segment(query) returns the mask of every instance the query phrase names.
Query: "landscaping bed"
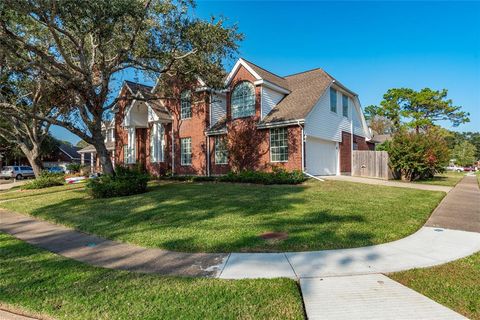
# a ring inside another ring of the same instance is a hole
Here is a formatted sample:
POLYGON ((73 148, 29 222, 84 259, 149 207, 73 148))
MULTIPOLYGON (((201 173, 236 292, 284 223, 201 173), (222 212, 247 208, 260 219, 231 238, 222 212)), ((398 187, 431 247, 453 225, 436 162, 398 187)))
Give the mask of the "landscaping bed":
POLYGON ((201 183, 165 181, 150 185, 147 193, 125 197, 105 199, 91 199, 84 190, 44 194, 40 197, 29 197, 27 201, 12 201, 1 203, 1 207, 69 226, 79 230, 112 239, 149 247, 157 247, 176 251, 197 252, 247 252, 315 250, 357 247, 384 243, 402 238, 418 230, 446 193, 402 188, 398 188, 334 181, 319 182, 311 180, 301 185, 275 185, 271 186, 206 182, 201 183))
POLYGON ((479 284, 480 274, 480 252, 471 256, 443 265, 430 268, 417 269, 390 274, 389 277, 442 304, 458 312, 471 319, 480 319, 480 288, 479 284))
POLYGON ((0 233, 0 306, 15 310, 22 310, 32 315, 45 315, 61 319, 163 319, 302 319, 304 315, 300 293, 296 283, 289 279, 259 280, 241 280, 235 281, 201 278, 184 278, 166 277, 105 269, 89 266, 48 252, 34 247, 5 234, 0 233))

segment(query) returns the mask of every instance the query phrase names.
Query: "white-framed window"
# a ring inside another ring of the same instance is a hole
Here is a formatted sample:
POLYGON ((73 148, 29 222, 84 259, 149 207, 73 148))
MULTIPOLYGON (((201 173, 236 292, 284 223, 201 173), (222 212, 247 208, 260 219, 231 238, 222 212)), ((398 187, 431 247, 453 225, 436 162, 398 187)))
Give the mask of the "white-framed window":
POLYGON ((349 107, 348 98, 346 95, 342 94, 342 100, 343 116, 348 118, 349 107))
POLYGON ((160 123, 153 123, 150 133, 150 152, 151 162, 155 163, 158 162, 163 162, 164 160, 165 139, 164 138, 165 134, 164 133, 164 126, 160 123))
POLYGON ((191 95, 191 94, 190 90, 184 90, 181 94, 181 108, 180 117, 183 121, 183 119, 188 119, 192 117, 191 95))
POLYGON ((282 128, 274 128, 270 129, 270 150, 271 162, 284 162, 288 161, 288 129, 284 127, 282 128))
POLYGON ((128 146, 129 145, 125 144, 123 146, 123 151, 124 159, 123 159, 125 164, 129 163, 128 162, 128 146))
POLYGON ((215 164, 227 164, 228 162, 228 155, 227 142, 225 136, 224 136, 219 135, 215 136, 215 164))
POLYGON ((126 163, 128 164, 132 164, 136 162, 136 133, 135 135, 136 128, 134 127, 129 127, 128 130, 127 154, 127 159, 126 163))
POLYGON ((252 83, 245 81, 237 85, 234 89, 231 96, 231 113, 233 119, 238 118, 252 116, 255 114, 255 89, 252 83))
POLYGON ((337 113, 337 91, 335 89, 331 88, 330 89, 330 110, 333 112, 337 113))
POLYGON ((192 153, 191 138, 182 138, 180 139, 181 145, 181 165, 185 165, 185 166, 193 164, 192 163, 192 153))

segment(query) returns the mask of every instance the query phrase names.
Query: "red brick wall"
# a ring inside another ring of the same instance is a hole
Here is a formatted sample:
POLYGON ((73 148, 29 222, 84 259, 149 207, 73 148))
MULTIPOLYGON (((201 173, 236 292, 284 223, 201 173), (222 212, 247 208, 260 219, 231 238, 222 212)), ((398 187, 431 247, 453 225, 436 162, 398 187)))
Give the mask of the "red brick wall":
POLYGON ((351 134, 347 132, 342 131, 342 140, 339 144, 340 150, 340 170, 341 174, 345 173, 346 174, 350 174, 351 172, 351 152, 352 148, 351 141, 351 134))
POLYGON ((192 117, 189 119, 180 120, 180 102, 178 101, 171 103, 169 107, 173 110, 174 119, 172 124, 174 132, 175 156, 174 155, 175 168, 174 170, 176 174, 183 175, 188 175, 192 174, 203 175, 207 175, 207 161, 206 157, 207 149, 205 131, 209 126, 209 105, 207 93, 203 92, 191 96, 195 96, 192 100, 192 117), (192 151, 192 164, 188 166, 181 165, 181 160, 180 139, 191 137, 192 151))
POLYGON ((355 135, 353 137, 354 142, 357 143, 358 149, 356 150, 370 150, 370 149, 364 137, 359 136, 355 135))

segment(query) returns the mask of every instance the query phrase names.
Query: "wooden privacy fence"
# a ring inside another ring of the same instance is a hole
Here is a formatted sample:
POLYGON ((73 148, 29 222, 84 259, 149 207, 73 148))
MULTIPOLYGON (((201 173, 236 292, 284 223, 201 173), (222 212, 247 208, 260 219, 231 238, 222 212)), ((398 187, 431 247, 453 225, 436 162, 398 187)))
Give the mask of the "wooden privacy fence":
POLYGON ((391 170, 389 168, 389 157, 387 151, 364 151, 354 150, 352 156, 352 166, 353 164, 352 173, 353 176, 368 177, 378 178, 387 180, 392 178, 391 170))

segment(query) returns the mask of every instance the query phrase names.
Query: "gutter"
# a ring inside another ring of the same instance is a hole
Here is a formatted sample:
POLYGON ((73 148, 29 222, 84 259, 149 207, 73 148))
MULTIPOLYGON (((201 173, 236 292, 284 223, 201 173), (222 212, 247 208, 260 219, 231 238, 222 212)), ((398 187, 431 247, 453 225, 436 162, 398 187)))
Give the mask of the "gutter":
POLYGON ((296 120, 291 120, 276 122, 260 124, 257 125, 258 130, 259 129, 263 129, 267 128, 280 127, 290 125, 295 125, 304 124, 306 120, 302 119, 294 119, 296 120))

